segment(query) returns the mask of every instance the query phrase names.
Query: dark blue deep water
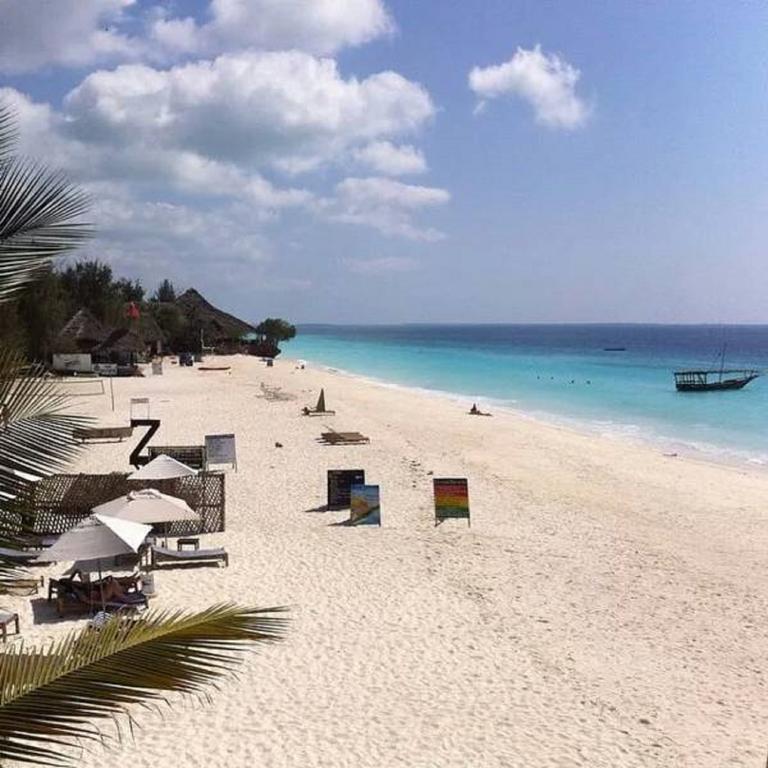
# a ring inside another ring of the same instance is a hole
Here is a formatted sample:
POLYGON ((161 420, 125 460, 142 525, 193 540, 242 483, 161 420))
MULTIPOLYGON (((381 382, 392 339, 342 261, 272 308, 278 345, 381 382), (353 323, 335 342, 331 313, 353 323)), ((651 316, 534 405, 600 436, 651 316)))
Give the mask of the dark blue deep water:
POLYGON ((719 367, 721 350, 726 349, 726 366, 768 369, 768 326, 558 325, 454 325, 343 326, 302 326, 296 339, 286 346, 287 355, 387 382, 460 395, 597 430, 659 441, 670 447, 687 448, 707 453, 768 464, 768 376, 758 379, 739 392, 677 394, 672 374, 677 369, 719 367), (605 347, 626 347, 626 352, 607 352, 605 347))

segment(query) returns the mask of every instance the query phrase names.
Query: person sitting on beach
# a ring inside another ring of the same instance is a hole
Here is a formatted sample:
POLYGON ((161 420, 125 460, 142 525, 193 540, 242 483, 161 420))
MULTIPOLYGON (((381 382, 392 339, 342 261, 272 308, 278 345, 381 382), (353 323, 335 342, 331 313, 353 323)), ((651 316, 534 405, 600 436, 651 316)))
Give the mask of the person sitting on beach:
POLYGON ((480 411, 474 402, 469 412, 469 416, 470 415, 491 416, 492 414, 480 411))
POLYGON ((100 581, 90 582, 71 582, 71 588, 77 597, 84 602, 96 603, 97 602, 127 603, 132 601, 132 596, 118 580, 112 576, 108 576, 100 581))

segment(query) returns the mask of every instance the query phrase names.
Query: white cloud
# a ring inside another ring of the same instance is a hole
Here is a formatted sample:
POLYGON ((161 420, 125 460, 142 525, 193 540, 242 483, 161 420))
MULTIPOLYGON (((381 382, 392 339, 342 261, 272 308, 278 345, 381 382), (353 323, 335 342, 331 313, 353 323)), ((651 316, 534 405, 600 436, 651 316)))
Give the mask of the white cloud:
POLYGON ((390 70, 361 79, 341 77, 335 61, 293 51, 270 53, 245 52, 161 70, 142 65, 127 65, 91 74, 64 99, 69 134, 85 142, 181 150, 246 167, 267 165, 292 172, 307 171, 339 158, 352 147, 378 139, 416 132, 436 111, 426 89, 390 70))
POLYGON ((387 141, 377 141, 352 151, 353 158, 360 164, 378 173, 393 176, 424 173, 427 169, 426 161, 421 151, 410 145, 395 145, 387 141))
POLYGON ((0 0, 0 71, 13 74, 33 71, 48 65, 80 66, 107 59, 132 57, 135 53, 135 42, 119 32, 117 26, 124 20, 124 12, 136 4, 134 0, 25 0, 0 0))
POLYGON ((358 274, 366 274, 399 273, 411 271, 418 267, 418 262, 413 258, 392 256, 390 257, 382 257, 370 259, 356 258, 346 258, 342 260, 345 266, 351 271, 358 274))
POLYGON ((199 26, 192 18, 166 18, 158 20, 152 25, 151 38, 161 47, 172 53, 187 52, 209 55, 235 49, 256 48, 267 50, 296 49, 318 54, 330 54, 344 47, 361 45, 394 30, 394 24, 382 0, 212 0, 209 8, 210 22, 199 26))
POLYGON ((387 235, 396 235, 415 240, 434 241, 442 239, 444 235, 436 229, 419 227, 413 223, 413 212, 447 203, 450 199, 449 193, 443 189, 405 184, 388 178, 371 177, 367 178, 347 178, 336 185, 336 200, 327 203, 329 217, 336 221, 370 226, 387 235))
POLYGON ((0 71, 12 74, 34 71, 49 66, 79 67, 91 64, 139 59, 167 63, 183 55, 215 56, 220 53, 252 49, 269 50, 292 49, 328 55, 348 46, 357 46, 394 31, 394 23, 382 0, 210 0, 205 15, 211 20, 201 25, 194 18, 174 16, 161 6, 145 8, 135 0, 0 0, 0 71))
POLYGON ((469 74, 469 87, 481 98, 476 111, 482 111, 487 100, 508 94, 514 94, 525 100, 533 107, 536 119, 541 124, 553 128, 574 129, 584 124, 590 114, 587 106, 576 93, 576 87, 581 75, 580 71, 555 54, 545 54, 538 45, 530 51, 519 47, 511 59, 501 64, 483 68, 475 66, 469 74))

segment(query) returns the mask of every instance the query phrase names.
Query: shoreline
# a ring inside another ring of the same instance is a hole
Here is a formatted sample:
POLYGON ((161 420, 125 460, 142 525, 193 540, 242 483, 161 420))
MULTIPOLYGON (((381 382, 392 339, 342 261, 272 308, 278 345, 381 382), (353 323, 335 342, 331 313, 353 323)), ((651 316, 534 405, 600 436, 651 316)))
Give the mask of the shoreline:
POLYGON ((529 411, 509 405, 497 398, 446 391, 395 382, 364 375, 352 371, 305 358, 283 357, 282 361, 296 365, 299 359, 319 370, 371 385, 449 402, 463 406, 475 401, 481 408, 493 408, 496 412, 550 427, 569 431, 579 436, 597 438, 660 452, 667 458, 681 458, 698 463, 768 474, 768 459, 761 458, 762 454, 751 455, 746 451, 714 445, 703 448, 681 439, 646 433, 634 435, 628 434, 625 429, 637 426, 633 424, 616 424, 617 430, 601 429, 602 422, 594 421, 537 410, 529 411))

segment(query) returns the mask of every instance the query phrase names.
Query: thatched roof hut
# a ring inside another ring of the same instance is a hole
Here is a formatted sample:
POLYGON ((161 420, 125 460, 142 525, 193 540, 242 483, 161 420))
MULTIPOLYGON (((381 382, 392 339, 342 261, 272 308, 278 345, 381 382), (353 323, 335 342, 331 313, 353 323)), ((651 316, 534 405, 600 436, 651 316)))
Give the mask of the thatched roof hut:
POLYGON ((191 288, 177 298, 176 304, 182 311, 190 326, 198 335, 201 330, 206 345, 226 346, 232 343, 238 343, 243 335, 256 330, 253 326, 213 306, 195 289, 191 288))
POLYGON ((81 307, 75 314, 64 326, 58 334, 53 345, 54 350, 63 352, 70 351, 89 352, 92 348, 105 340, 109 334, 109 330, 100 323, 89 310, 81 307))
POLYGON ((121 328, 112 331, 106 339, 92 349, 94 353, 108 353, 143 354, 147 351, 148 345, 146 341, 134 331, 126 328, 121 328))

